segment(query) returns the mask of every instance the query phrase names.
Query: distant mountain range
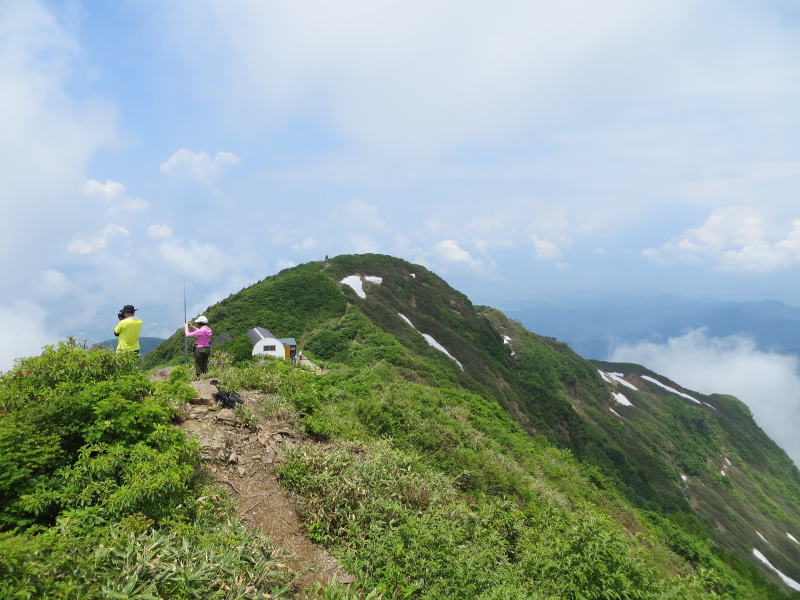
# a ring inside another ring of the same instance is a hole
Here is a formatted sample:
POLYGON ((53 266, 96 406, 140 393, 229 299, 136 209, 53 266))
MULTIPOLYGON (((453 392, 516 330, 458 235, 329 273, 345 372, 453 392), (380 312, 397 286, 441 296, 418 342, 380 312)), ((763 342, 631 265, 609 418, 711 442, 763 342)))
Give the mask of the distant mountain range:
MULTIPOLYGON (((152 337, 140 337, 139 341, 140 343, 140 355, 143 356, 147 354, 157 347, 160 343, 164 341, 164 338, 152 337)), ((112 349, 116 349, 118 339, 114 338, 100 342, 100 345, 112 349)))
POLYGON ((529 329, 565 342, 579 354, 588 358, 607 360, 615 347, 622 344, 642 341, 657 342, 685 334, 688 330, 705 327, 711 337, 724 337, 739 334, 752 338, 761 350, 800 356, 800 309, 772 300, 757 302, 728 302, 696 301, 678 298, 666 297, 650 299, 628 299, 616 303, 560 305, 533 302, 528 306, 505 312, 529 329))

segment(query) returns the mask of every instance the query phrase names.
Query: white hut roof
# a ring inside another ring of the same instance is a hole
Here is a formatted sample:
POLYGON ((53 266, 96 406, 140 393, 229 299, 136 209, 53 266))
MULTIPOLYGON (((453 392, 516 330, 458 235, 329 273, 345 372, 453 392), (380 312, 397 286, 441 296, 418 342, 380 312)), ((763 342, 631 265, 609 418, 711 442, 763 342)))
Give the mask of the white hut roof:
POLYGON ((266 329, 261 327, 255 327, 247 332, 248 337, 255 343, 256 343, 264 339, 277 339, 273 334, 266 329))

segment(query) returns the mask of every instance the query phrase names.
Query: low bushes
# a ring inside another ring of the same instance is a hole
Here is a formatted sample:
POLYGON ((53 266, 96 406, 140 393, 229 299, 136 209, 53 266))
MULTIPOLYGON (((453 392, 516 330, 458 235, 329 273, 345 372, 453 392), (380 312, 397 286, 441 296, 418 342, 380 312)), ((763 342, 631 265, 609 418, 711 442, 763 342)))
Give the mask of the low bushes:
POLYGON ((172 371, 169 381, 151 384, 138 369, 132 357, 101 350, 88 352, 71 342, 46 349, 41 356, 24 359, 0 379, 0 549, 0 598, 220 598, 290 598, 292 577, 268 543, 231 515, 231 507, 198 479, 199 446, 170 424, 178 405, 194 395, 181 368, 172 371))

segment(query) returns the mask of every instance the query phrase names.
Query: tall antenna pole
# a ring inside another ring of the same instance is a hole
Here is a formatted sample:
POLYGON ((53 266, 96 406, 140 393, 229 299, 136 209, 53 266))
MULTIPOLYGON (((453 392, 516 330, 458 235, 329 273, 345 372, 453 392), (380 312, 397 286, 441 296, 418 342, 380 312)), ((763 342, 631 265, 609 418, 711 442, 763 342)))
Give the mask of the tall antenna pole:
MULTIPOLYGON (((187 321, 186 295, 186 286, 184 281, 183 290, 183 297, 184 319, 185 324, 187 321)), ((188 364, 188 338, 184 335, 184 365, 188 364)))

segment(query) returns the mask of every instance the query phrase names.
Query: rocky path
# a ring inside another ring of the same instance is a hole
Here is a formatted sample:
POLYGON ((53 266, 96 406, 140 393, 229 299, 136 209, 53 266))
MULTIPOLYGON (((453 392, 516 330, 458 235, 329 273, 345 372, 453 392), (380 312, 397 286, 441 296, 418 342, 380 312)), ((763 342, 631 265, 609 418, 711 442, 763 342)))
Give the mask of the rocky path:
MULTIPOLYGON (((277 421, 260 422, 258 432, 242 426, 232 410, 218 408, 212 397, 217 388, 205 379, 191 383, 199 395, 194 403, 185 405, 179 426, 199 439, 206 470, 217 482, 228 487, 237 501, 237 512, 248 522, 262 529, 279 549, 286 553, 286 563, 298 574, 297 587, 301 590, 318 583, 323 585, 333 581, 348 584, 355 579, 345 572, 325 549, 310 540, 299 518, 297 502, 278 480, 274 467, 284 462, 284 453, 297 445, 307 443, 289 423, 277 421)), ((242 393, 246 404, 252 407, 260 401, 258 392, 242 393)))

